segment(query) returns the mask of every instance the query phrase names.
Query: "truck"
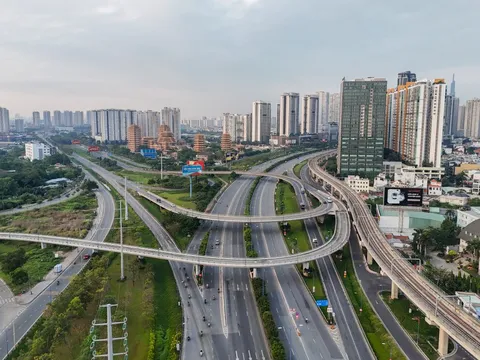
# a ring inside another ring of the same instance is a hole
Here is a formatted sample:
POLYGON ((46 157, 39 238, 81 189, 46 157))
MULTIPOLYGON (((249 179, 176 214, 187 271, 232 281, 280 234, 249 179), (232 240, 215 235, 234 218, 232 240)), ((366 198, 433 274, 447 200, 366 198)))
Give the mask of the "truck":
POLYGON ((57 273, 57 274, 62 272, 62 264, 56 264, 54 267, 54 272, 57 273))

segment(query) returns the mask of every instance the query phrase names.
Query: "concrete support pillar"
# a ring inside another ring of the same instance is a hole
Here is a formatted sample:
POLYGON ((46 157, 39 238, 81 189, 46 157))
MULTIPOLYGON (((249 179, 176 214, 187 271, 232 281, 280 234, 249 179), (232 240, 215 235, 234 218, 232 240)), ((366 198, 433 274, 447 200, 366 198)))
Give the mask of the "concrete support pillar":
POLYGON ((41 249, 45 249, 46 248, 46 244, 42 242, 41 245, 41 249))
POLYGON ((398 299, 398 294, 399 290, 397 284, 393 281, 392 280, 391 289, 391 294, 390 298, 393 299, 398 299))
POLYGON ((200 269, 199 265, 195 264, 194 263, 193 270, 195 275, 198 276, 200 273, 200 269))
POLYGON ((448 347, 449 335, 441 328, 439 328, 439 337, 438 348, 438 352, 440 356, 444 356, 447 355, 448 351, 448 347))
POLYGON ((368 265, 372 265, 373 263, 373 259, 371 254, 368 250, 367 252, 367 263, 368 265))

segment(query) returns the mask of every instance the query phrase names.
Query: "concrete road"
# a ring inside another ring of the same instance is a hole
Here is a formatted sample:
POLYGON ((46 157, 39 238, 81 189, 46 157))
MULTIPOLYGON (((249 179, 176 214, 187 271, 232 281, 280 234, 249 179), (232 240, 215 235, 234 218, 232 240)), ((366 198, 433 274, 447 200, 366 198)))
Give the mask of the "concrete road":
MULTIPOLYGON (((260 270, 260 275, 266 281, 273 315, 277 325, 281 328, 280 335, 289 358, 300 360, 329 359, 343 359, 344 357, 338 346, 333 340, 313 300, 304 285, 296 269, 290 266, 273 269, 260 270), (308 324, 304 318, 309 318, 308 324)), ((288 253, 282 234, 277 224, 254 224, 252 228, 252 239, 260 256, 276 256, 288 253)), ((277 182, 267 179, 261 179, 254 195, 251 208, 252 214, 275 214, 274 195, 277 182)))
MULTIPOLYGON (((59 278, 60 284, 59 286, 52 284, 43 292, 39 295, 27 306, 15 307, 8 310, 12 313, 13 311, 14 317, 12 323, 3 328, 0 334, 0 359, 4 359, 14 344, 18 343, 21 339, 41 316, 46 307, 60 292, 68 286, 70 279, 81 271, 86 263, 81 259, 87 250, 78 253, 79 258, 76 265, 72 265, 64 270, 59 278)), ((99 190, 97 190, 97 196, 99 203, 99 212, 96 220, 86 239, 94 240, 102 242, 106 237, 113 223, 115 211, 115 204, 112 196, 103 186, 99 186, 99 190)), ((85 176, 93 178, 87 172, 85 176)))

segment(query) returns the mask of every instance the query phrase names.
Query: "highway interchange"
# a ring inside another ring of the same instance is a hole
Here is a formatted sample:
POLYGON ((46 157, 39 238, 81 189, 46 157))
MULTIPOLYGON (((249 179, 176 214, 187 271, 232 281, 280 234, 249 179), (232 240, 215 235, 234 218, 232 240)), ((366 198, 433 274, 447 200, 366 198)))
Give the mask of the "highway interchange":
MULTIPOLYGON (((191 342, 184 342, 183 358, 189 359, 198 356, 198 349, 204 349, 206 358, 217 359, 258 359, 269 358, 268 350, 259 321, 249 282, 247 269, 205 267, 205 283, 209 283, 209 288, 192 286, 184 287, 185 271, 192 275, 192 265, 171 263, 179 288, 185 315, 185 332, 191 336, 191 342), (210 329, 202 319, 203 313, 211 323, 210 329), (206 334, 202 337, 197 336, 201 330, 206 334), (217 294, 217 300, 212 300, 213 294, 217 294), (189 301, 192 306, 185 306, 189 301)), ((282 329, 281 333, 296 359, 338 359, 342 358, 357 359, 374 358, 358 322, 352 322, 356 317, 343 291, 338 290, 342 285, 329 256, 317 260, 331 305, 335 310, 340 336, 333 340, 335 334, 328 330, 320 314, 293 266, 289 266, 259 271, 259 275, 266 278, 276 322, 282 329), (289 315, 293 305, 300 315, 298 319, 289 315), (293 330, 282 331, 297 328, 301 331, 302 336, 297 336, 293 330), (307 325, 305 316, 312 320, 307 325)), ((196 253, 203 234, 211 227, 208 255, 221 256, 243 257, 245 253, 241 224, 222 222, 205 222, 194 236, 187 252, 196 253), (212 246, 218 238, 221 246, 212 246)), ((212 214, 242 215, 244 209, 245 199, 254 177, 242 176, 227 188, 213 209, 212 214)), ((277 224, 252 224, 252 239, 260 256, 284 256, 287 251, 277 224)), ((273 201, 276 181, 264 177, 258 184, 251 206, 252 215, 275 216, 273 201)), ((155 235, 161 248, 173 252, 179 252, 175 243, 153 216, 144 209, 133 196, 127 194, 128 202, 155 235)), ((77 160, 92 169, 123 194, 123 190, 118 177, 89 161, 77 156, 77 160)), ((309 238, 322 239, 314 220, 307 219, 305 223, 309 238)), ((292 160, 273 170, 279 174, 290 170, 300 160, 292 160)), ((293 183, 298 199, 308 204, 298 184, 293 183)), ((303 168, 302 179, 305 184, 316 185, 303 168)))

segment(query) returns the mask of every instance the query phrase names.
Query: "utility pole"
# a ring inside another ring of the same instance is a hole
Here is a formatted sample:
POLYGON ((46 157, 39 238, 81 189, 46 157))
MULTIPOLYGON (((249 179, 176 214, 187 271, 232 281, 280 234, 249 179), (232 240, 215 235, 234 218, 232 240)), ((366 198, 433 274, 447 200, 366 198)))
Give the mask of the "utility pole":
POLYGON ((190 198, 192 198, 192 175, 189 176, 190 182, 190 198))
POLYGON ((163 151, 160 152, 161 168, 161 180, 163 180, 163 151))
POLYGON ((112 322, 112 308, 117 306, 117 304, 107 304, 99 306, 106 308, 107 312, 107 322, 97 324, 95 319, 93 320, 91 329, 89 330, 91 335, 95 330, 95 326, 107 326, 107 339, 97 339, 95 334, 92 337, 92 342, 90 348, 92 351, 92 360, 96 358, 105 357, 109 360, 113 360, 115 356, 121 356, 123 355, 126 360, 128 357, 128 346, 127 342, 128 334, 126 331, 127 321, 127 317, 124 317, 123 321, 117 322, 112 322), (107 342, 107 354, 96 354, 95 346, 97 342, 107 342), (114 341, 118 341, 119 340, 123 340, 124 352, 120 353, 114 353, 113 346, 114 341), (113 337, 113 325, 121 325, 124 332, 122 337, 113 337))
POLYGON ((128 209, 127 192, 127 179, 125 175, 124 182, 124 189, 125 191, 124 195, 125 201, 125 221, 128 221, 128 209))
POLYGON ((124 263, 123 244, 123 229, 122 208, 121 199, 120 202, 119 210, 120 212, 119 218, 120 226, 120 236, 121 256, 121 273, 120 280, 122 281, 125 279, 124 274, 124 263))

